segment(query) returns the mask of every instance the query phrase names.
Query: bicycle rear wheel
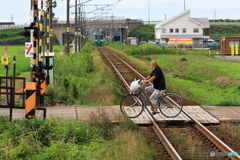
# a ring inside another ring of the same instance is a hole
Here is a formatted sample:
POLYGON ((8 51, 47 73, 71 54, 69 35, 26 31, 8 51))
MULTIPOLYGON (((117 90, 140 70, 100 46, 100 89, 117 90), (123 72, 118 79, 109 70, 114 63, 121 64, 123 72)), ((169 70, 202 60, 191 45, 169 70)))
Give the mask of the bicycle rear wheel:
POLYGON ((135 94, 130 94, 126 96, 122 99, 122 100, 120 104, 120 106, 121 112, 131 118, 134 118, 138 116, 143 112, 144 108, 144 104, 141 98, 139 97, 135 94))
POLYGON ((183 105, 183 102, 181 98, 177 95, 172 93, 168 93, 168 94, 163 95, 160 100, 159 99, 158 106, 160 111, 165 117, 172 118, 177 116, 181 113, 183 105))

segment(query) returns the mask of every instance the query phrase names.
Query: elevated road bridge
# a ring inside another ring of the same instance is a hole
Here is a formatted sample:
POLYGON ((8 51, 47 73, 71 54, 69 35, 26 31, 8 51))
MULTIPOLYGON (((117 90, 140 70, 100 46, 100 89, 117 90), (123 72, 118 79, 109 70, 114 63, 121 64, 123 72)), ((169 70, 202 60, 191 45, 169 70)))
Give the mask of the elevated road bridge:
MULTIPOLYGON (((82 23, 82 26, 78 24, 75 24, 75 20, 70 21, 70 31, 71 35, 74 35, 75 29, 76 28, 85 28, 81 30, 83 30, 91 35, 90 31, 94 29, 94 32, 101 30, 105 30, 106 34, 113 38, 110 40, 119 41, 123 41, 128 35, 130 31, 134 29, 138 26, 144 23, 143 22, 143 21, 138 19, 130 20, 126 20, 123 18, 118 18, 110 19, 104 18, 106 19, 88 19, 82 23)), ((54 23, 53 24, 53 31, 54 33, 57 37, 62 46, 65 42, 66 22, 67 21, 58 21, 54 23)))

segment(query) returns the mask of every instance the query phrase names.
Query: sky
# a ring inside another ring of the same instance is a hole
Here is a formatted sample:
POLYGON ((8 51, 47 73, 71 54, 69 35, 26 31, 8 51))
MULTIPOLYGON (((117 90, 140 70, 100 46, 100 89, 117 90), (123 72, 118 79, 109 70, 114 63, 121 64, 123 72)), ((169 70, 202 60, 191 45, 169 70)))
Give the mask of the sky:
MULTIPOLYGON (((91 4, 110 4, 112 5, 103 9, 107 10, 100 11, 96 11, 98 16, 100 12, 101 13, 109 13, 103 16, 116 16, 133 19, 141 19, 144 21, 162 21, 170 18, 184 11, 184 0, 92 0, 87 2, 85 8, 85 12, 90 12, 96 10, 96 6, 89 6, 91 4)), ((185 0, 185 10, 190 10, 190 14, 192 18, 227 19, 240 19, 240 0, 185 0)), ((0 22, 9 22, 14 21, 16 25, 25 24, 30 24, 31 13, 30 10, 30 4, 31 0, 0 0, 0 22)), ((53 9, 53 11, 59 20, 66 20, 66 0, 57 0, 57 7, 53 9)), ((70 5, 75 5, 75 0, 70 0, 70 5)), ((74 7, 70 8, 70 13, 74 13, 75 9, 74 7)), ((94 14, 87 14, 87 17, 94 17, 94 14)), ((70 18, 74 18, 75 14, 70 14, 70 18)), ((85 2, 88 0, 77 0, 79 2, 85 2)), ((98 6, 99 9, 104 6, 98 6)), ((41 0, 39 0, 39 8, 40 4, 41 0)))

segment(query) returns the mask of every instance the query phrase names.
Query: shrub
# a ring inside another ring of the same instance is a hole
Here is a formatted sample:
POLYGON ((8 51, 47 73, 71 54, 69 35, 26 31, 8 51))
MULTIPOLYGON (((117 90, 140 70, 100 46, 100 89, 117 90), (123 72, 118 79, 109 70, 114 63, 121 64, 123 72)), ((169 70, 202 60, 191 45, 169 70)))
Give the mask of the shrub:
POLYGON ((1 126, 5 128, 0 134, 0 159, 6 159, 10 160, 21 159, 28 159, 43 160, 54 159, 58 160, 67 159, 102 159, 103 156, 106 159, 115 159, 124 156, 124 159, 128 159, 130 154, 135 159, 151 159, 155 153, 149 150, 148 150, 146 142, 140 133, 129 131, 132 130, 138 129, 138 126, 131 121, 128 117, 120 118, 120 125, 115 125, 109 122, 109 117, 105 114, 101 115, 96 115, 95 119, 90 123, 85 123, 77 121, 61 121, 55 118, 42 120, 36 118, 30 119, 23 119, 7 122, 5 118, 0 116, 1 126), (108 130, 110 134, 106 134, 108 130), (107 152, 109 154, 101 154, 107 152), (133 143, 135 147, 132 147, 133 143))
POLYGON ((94 71, 94 66, 92 58, 92 57, 88 54, 94 50, 94 48, 89 41, 82 49, 80 53, 64 54, 63 56, 59 56, 55 58, 55 68, 58 68, 55 72, 55 77, 54 84, 50 84, 48 88, 48 93, 53 94, 55 99, 58 100, 62 99, 66 100, 69 105, 74 104, 86 104, 85 99, 92 85, 89 74, 90 73, 94 71))

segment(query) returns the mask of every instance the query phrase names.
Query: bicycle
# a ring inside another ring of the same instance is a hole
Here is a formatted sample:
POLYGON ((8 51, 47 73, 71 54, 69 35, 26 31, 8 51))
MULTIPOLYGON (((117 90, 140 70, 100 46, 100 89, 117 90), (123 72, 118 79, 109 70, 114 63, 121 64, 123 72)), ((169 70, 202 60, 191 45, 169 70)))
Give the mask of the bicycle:
MULTIPOLYGON (((131 93, 127 95, 121 100, 120 105, 121 112, 131 118, 135 118, 139 116, 143 111, 146 106, 146 104, 141 97, 142 96, 149 102, 151 106, 153 106, 152 105, 148 97, 144 91, 145 87, 145 83, 143 81, 139 80, 138 81, 139 86, 132 92, 138 92, 137 94, 135 93, 131 93)), ((178 116, 181 112, 182 111, 183 103, 182 99, 177 95, 173 93, 167 93, 163 95, 160 95, 157 102, 157 106, 162 114, 166 117, 171 118, 178 116)))

